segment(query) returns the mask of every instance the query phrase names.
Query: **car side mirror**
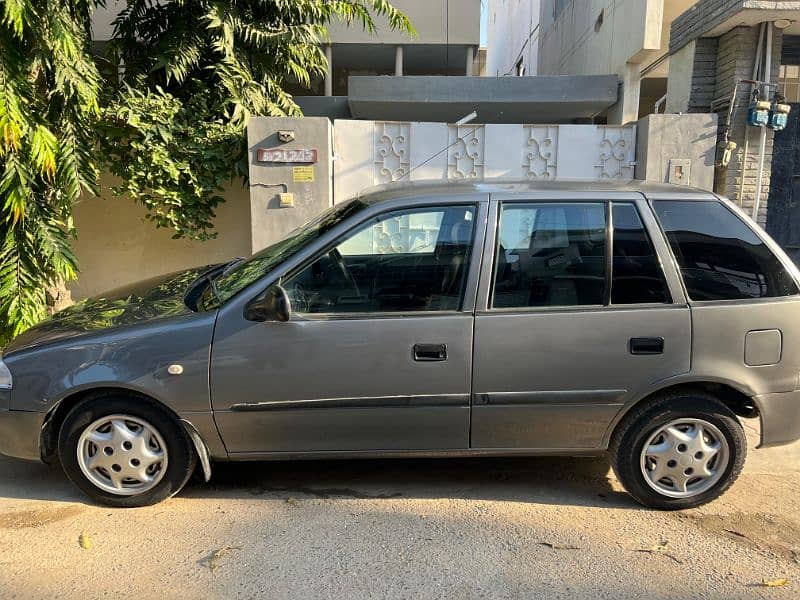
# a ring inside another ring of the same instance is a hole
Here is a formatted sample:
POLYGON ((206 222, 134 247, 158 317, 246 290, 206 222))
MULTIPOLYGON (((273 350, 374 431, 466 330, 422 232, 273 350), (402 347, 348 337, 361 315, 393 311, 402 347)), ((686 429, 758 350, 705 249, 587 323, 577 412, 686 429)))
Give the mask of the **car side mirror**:
POLYGON ((272 321, 285 322, 289 321, 291 317, 291 304, 286 291, 280 284, 272 284, 265 292, 249 302, 245 307, 244 316, 248 321, 263 322, 272 321))

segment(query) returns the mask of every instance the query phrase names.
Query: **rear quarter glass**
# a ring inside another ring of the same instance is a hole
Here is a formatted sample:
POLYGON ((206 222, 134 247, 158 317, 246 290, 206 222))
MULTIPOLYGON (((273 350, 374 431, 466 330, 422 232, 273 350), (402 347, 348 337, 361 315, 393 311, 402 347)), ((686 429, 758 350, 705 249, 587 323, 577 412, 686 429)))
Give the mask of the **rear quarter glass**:
POLYGON ((751 299, 790 296, 798 294, 798 288, 790 273, 762 239, 737 215, 720 202, 715 200, 689 202, 660 200, 653 202, 654 211, 664 231, 680 268, 690 299, 695 301, 751 299))

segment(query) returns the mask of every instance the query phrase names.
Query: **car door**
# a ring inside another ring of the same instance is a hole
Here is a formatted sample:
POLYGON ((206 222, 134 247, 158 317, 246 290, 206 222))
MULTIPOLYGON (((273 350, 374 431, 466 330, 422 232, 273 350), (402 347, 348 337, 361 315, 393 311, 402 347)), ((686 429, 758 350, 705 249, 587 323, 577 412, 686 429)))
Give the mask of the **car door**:
POLYGON ((608 428, 624 404, 653 383, 690 370, 691 318, 674 266, 660 263, 659 256, 668 256, 666 244, 642 195, 622 192, 612 197, 578 193, 562 199, 540 194, 493 197, 486 247, 476 314, 471 445, 476 448, 525 448, 588 451, 605 446, 608 428))
POLYGON ((462 449, 469 447, 469 431, 474 303, 481 252, 473 252, 475 242, 482 248, 488 202, 485 195, 482 202, 470 198, 418 201, 367 208, 344 235, 340 235, 281 276, 281 283, 292 303, 291 321, 254 323, 243 318, 241 303, 221 308, 213 345, 210 375, 213 407, 220 432, 229 453, 293 453, 462 449))

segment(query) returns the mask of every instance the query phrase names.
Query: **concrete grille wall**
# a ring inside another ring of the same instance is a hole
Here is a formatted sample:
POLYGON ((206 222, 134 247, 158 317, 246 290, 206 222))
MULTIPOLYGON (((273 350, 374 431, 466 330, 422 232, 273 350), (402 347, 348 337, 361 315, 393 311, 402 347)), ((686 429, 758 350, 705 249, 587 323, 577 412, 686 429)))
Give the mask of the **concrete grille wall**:
POLYGON ((334 202, 340 202, 371 186, 390 182, 429 179, 496 178, 530 179, 565 178, 603 179, 610 178, 630 179, 634 177, 636 138, 636 126, 503 124, 458 126, 444 123, 336 120, 334 124, 334 202))

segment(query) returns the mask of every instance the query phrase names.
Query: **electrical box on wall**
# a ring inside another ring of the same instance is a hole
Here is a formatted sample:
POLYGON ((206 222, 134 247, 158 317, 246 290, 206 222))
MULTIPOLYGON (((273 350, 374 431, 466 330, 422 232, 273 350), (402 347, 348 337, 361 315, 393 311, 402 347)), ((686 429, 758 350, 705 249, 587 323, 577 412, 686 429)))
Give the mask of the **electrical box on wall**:
POLYGON ((669 159, 669 166, 668 177, 667 179, 668 183, 688 186, 690 185, 691 163, 691 159, 669 159))

